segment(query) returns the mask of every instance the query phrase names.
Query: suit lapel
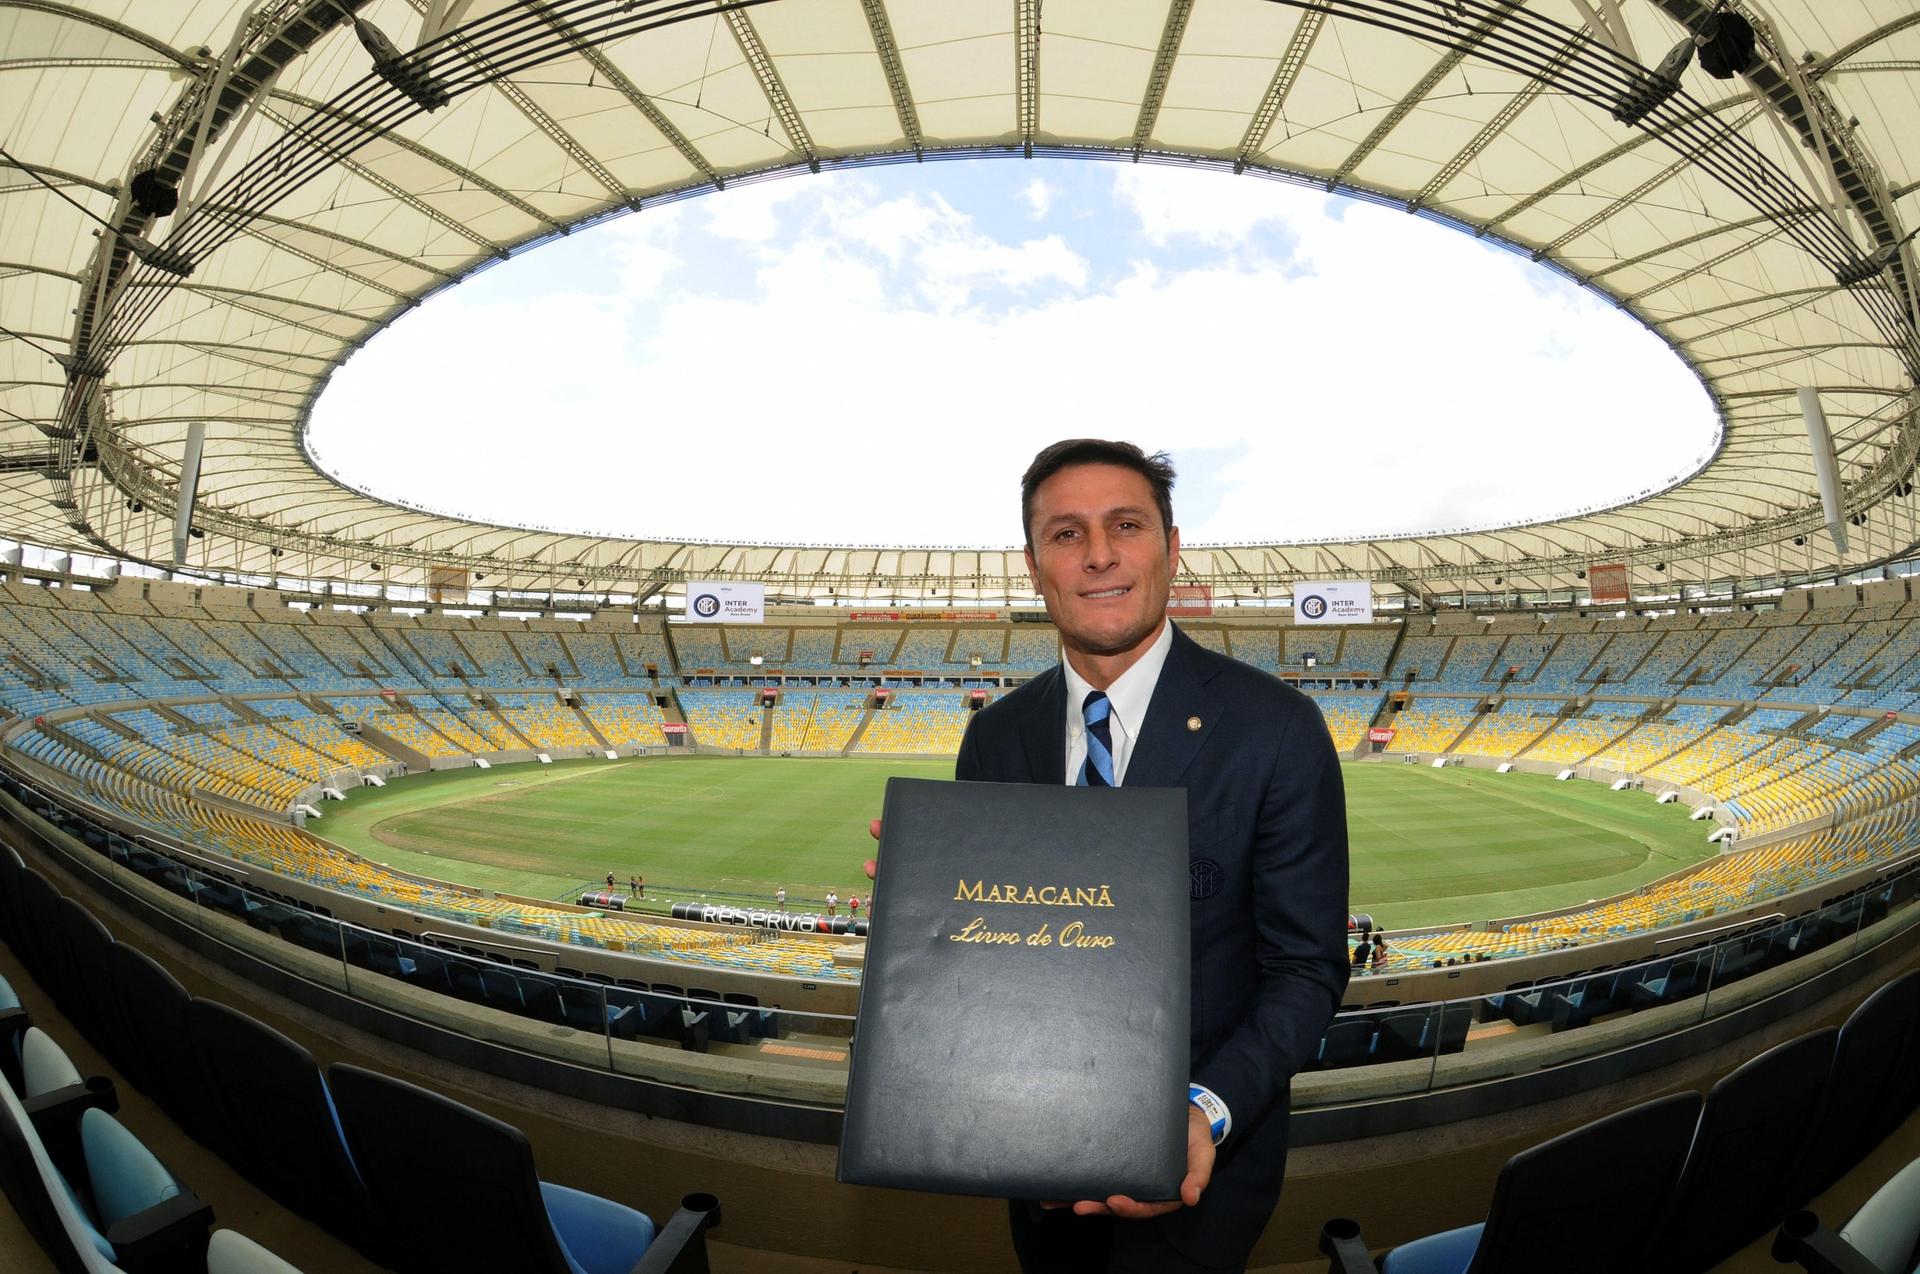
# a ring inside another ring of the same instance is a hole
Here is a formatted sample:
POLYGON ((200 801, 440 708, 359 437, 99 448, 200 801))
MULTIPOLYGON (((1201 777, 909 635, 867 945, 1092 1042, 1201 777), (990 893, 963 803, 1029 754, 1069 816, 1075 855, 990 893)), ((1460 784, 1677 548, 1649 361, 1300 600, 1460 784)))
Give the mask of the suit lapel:
POLYGON ((1022 723, 1021 734, 1030 782, 1057 784, 1063 781, 1066 761, 1065 724, 1065 678, 1057 666, 1042 676, 1050 678, 1022 723))
POLYGON ((1139 739, 1134 743, 1123 784, 1129 787, 1175 787, 1214 729, 1226 705, 1209 686, 1214 671, 1204 665, 1204 650, 1175 627, 1172 644, 1148 707, 1139 739))

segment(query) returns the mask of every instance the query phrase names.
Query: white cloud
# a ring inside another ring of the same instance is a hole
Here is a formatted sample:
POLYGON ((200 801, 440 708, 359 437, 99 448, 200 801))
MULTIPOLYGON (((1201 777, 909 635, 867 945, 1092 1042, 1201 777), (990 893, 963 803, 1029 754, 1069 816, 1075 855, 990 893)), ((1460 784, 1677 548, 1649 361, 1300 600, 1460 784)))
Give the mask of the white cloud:
POLYGON ((619 266, 621 287, 628 296, 649 296, 659 289, 667 276, 684 262, 674 246, 679 237, 684 218, 685 204, 675 204, 618 219, 607 227, 612 243, 612 251, 619 266))
POLYGON ((1184 530, 1189 542, 1349 536, 1551 516, 1671 478, 1708 436, 1710 408, 1690 373, 1632 319, 1585 295, 1543 288, 1525 260, 1391 210, 1348 204, 1337 217, 1315 196, 1268 183, 1128 166, 1116 182, 1116 209, 1089 240, 986 233, 960 200, 925 192, 889 199, 864 183, 783 182, 722 195, 712 207, 742 196, 722 227, 694 216, 623 243, 625 277, 604 295, 560 294, 517 309, 463 304, 457 291, 397 324, 348 364, 322 400, 314 428, 324 456, 367 486, 461 512, 604 532, 805 542, 1012 544, 1019 534, 1013 496, 1025 460, 1055 437, 1096 433, 1214 457, 1184 530), (1137 213, 1146 235, 1186 249, 1123 267, 1112 229, 1137 213), (1195 246, 1231 243, 1267 222, 1295 252, 1271 259, 1195 246), (685 290, 745 246, 750 266, 731 293, 695 296, 685 290), (655 295, 636 284, 665 277, 652 253, 680 261, 673 291, 655 295), (1013 290, 1019 305, 986 306, 991 289, 1013 290), (645 312, 645 345, 626 327, 645 312), (749 207, 762 190, 794 193, 749 207))
POLYGON ((796 178, 730 188, 702 198, 698 205, 704 213, 704 226, 715 236, 745 243, 760 244, 772 239, 781 227, 782 206, 813 192, 812 183, 796 178))
POLYGON ((1223 248, 1237 244, 1262 222, 1279 222, 1318 196, 1267 180, 1210 170, 1187 170, 1149 164, 1116 166, 1112 184, 1116 202, 1135 217, 1143 233, 1152 243, 1165 244, 1184 239, 1223 248))
POLYGON ((1040 177, 1034 177, 1021 191, 1021 195, 1029 205, 1031 217, 1036 221, 1045 219, 1051 206, 1055 193, 1053 187, 1040 177))

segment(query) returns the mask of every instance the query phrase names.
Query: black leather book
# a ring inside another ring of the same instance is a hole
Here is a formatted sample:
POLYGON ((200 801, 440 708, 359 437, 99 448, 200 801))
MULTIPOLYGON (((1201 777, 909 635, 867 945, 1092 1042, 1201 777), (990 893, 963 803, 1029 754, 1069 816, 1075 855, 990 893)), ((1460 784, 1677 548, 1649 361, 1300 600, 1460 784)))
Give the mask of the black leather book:
POLYGON ((1174 1198, 1185 1170, 1189 1052, 1189 898, 1185 790, 943 782, 894 778, 887 786, 880 867, 852 1057, 838 1175, 846 1183, 1040 1200, 1174 1198))

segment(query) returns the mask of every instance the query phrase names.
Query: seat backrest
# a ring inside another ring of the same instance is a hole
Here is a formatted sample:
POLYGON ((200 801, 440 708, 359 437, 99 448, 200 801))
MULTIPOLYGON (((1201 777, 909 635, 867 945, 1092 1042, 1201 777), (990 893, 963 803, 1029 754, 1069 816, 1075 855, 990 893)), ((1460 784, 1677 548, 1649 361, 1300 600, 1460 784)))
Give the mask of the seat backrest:
POLYGON ((1674 1269, 1708 1269, 1776 1224, 1785 1213, 1787 1191, 1816 1119, 1835 1050, 1839 1030, 1830 1026, 1774 1047, 1722 1078, 1709 1092, 1686 1170, 1664 1220, 1663 1250, 1671 1254, 1674 1269))
POLYGON ((30 1100, 82 1082, 82 1077, 65 1052, 51 1037, 37 1027, 29 1027, 21 1039, 22 1098, 30 1100))
POLYGON ((1892 1117, 1889 1087, 1901 1084, 1896 1072, 1908 1037, 1920 1030, 1920 970, 1883 985, 1856 1008, 1841 1028, 1826 1091, 1824 1108, 1789 1195, 1789 1205, 1800 1208, 1843 1176, 1900 1121, 1892 1117))
POLYGON ((1651 1101, 1593 1122, 1515 1155, 1502 1167, 1480 1242, 1468 1269, 1469 1274, 1528 1269, 1552 1269, 1558 1274, 1609 1274, 1645 1267, 1640 1260, 1652 1240, 1662 1203, 1682 1173, 1702 1105, 1699 1093, 1685 1092, 1651 1101))
POLYGON ((68 896, 61 899, 57 925, 72 968, 73 1005, 63 1007, 66 1016, 81 1030, 82 1034, 131 1080, 137 1072, 137 1065, 128 1066, 123 1009, 110 984, 113 974, 108 954, 115 942, 108 930, 82 903, 68 896))
POLYGON ((193 1139, 221 1154, 225 1151, 218 1125, 210 1108, 204 1083, 192 1047, 188 1008, 192 997, 168 971, 141 951, 125 944, 116 944, 107 952, 114 993, 118 996, 128 1034, 128 1048, 140 1063, 127 1077, 167 1112, 193 1139))
MULTIPOLYGON (((1897 1127, 1920 1105, 1920 1020, 1911 1024, 1900 1046, 1899 1054, 1890 1073, 1890 1081, 1883 1091, 1878 1116, 1886 1121, 1885 1132, 1897 1127)), ((1920 995, 1920 973, 1909 973, 1898 981, 1909 985, 1901 994, 1911 997, 1920 995)))
POLYGON ((116 1274, 116 1267, 98 1250, 99 1232, 82 1213, 71 1192, 59 1184, 58 1172, 23 1106, 9 1085, 0 1081, 0 1182, 4 1182, 8 1201, 62 1274, 116 1274))
POLYGON ((569 1264, 556 1238, 542 1198, 529 1142, 516 1128, 421 1087, 362 1068, 336 1063, 328 1069, 346 1135, 378 1211, 394 1238, 393 1262, 405 1274, 495 1269, 537 1274, 568 1274, 569 1264))
POLYGON ((194 1049, 229 1149, 226 1157, 244 1176, 286 1206, 370 1254, 380 1246, 363 1186, 342 1138, 331 1097, 317 1062, 304 1047, 276 1030, 228 1006, 196 997, 188 1008, 194 1049))
POLYGON ((25 868, 21 874, 18 954, 36 981, 54 998, 56 1005, 62 1004, 67 997, 65 975, 67 962, 57 957, 59 947, 54 935, 54 918, 58 912, 60 893, 48 878, 32 868, 25 868))

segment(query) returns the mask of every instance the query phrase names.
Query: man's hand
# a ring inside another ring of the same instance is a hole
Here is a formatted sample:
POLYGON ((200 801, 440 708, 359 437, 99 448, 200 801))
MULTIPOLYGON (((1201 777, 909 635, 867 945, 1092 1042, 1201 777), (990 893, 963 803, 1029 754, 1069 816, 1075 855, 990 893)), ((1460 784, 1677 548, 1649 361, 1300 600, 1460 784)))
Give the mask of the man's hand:
MULTIPOLYGON (((1207 1117, 1196 1107, 1189 1105, 1188 1113, 1187 1173, 1181 1185, 1179 1200, 1143 1204, 1125 1196, 1115 1195, 1104 1201, 1082 1200, 1071 1205, 1075 1214, 1084 1216, 1111 1215, 1127 1219, 1145 1219, 1168 1214, 1183 1206, 1195 1207, 1209 1183, 1216 1154, 1207 1117)), ((1066 1206, 1059 1204, 1048 1204, 1044 1207, 1066 1206)))
MULTIPOLYGON (((877 841, 881 839, 882 831, 882 820, 876 818, 870 821, 869 827, 870 835, 877 841)), ((870 880, 875 878, 877 869, 877 863, 875 859, 868 858, 863 864, 864 872, 870 880)))

